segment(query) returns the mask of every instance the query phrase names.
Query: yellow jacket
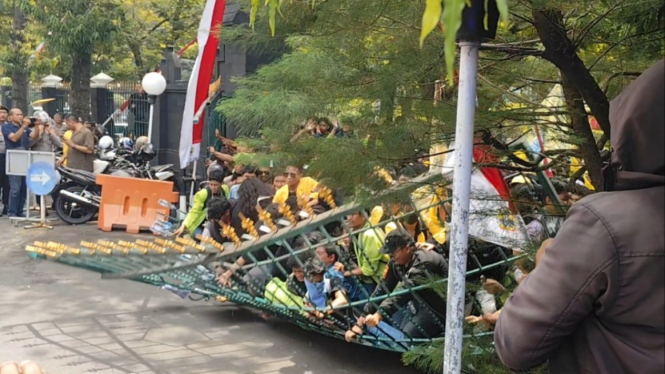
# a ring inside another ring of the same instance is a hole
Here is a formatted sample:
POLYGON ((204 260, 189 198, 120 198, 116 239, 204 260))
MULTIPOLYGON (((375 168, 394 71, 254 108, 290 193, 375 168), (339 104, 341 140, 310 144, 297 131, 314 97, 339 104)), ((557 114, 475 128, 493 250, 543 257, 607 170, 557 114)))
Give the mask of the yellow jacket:
MULTIPOLYGON (((300 181, 296 190, 296 196, 304 196, 313 198, 317 198, 318 194, 313 191, 318 187, 318 182, 312 178, 308 177, 302 177, 300 181)), ((273 203, 281 204, 286 202, 289 196, 289 189, 288 185, 283 185, 276 193, 273 199, 273 203)))

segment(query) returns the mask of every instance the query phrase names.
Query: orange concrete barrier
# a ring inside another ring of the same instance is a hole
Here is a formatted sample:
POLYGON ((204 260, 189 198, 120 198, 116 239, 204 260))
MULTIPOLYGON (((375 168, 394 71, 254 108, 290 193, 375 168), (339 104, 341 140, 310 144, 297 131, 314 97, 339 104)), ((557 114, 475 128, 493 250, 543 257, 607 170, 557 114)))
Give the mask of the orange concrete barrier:
POLYGON ((102 187, 102 192, 98 223, 98 228, 104 231, 110 231, 115 227, 125 227, 127 233, 137 233, 141 230, 148 230, 158 217, 158 212, 168 215, 169 209, 159 205, 159 200, 163 199, 171 203, 177 203, 179 196, 178 192, 173 192, 173 182, 167 182, 133 178, 129 178, 106 175, 98 175, 95 182, 102 187))

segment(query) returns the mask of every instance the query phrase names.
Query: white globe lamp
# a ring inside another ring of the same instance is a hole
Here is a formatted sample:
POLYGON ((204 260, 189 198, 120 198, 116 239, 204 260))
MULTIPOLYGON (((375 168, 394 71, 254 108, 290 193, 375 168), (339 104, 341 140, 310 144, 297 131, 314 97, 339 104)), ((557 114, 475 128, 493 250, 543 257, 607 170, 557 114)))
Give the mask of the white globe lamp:
POLYGON ((142 80, 142 86, 144 91, 149 95, 154 96, 158 96, 162 94, 166 89, 167 83, 164 77, 160 73, 154 72, 150 72, 145 75, 142 80))

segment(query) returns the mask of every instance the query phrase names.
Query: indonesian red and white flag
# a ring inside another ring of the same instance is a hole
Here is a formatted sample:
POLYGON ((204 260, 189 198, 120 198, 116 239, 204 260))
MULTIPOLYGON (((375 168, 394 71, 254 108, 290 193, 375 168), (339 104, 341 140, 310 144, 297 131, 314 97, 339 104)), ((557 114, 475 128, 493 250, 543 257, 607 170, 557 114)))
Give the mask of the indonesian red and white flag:
MULTIPOLYGON (((469 235, 485 241, 509 248, 525 248, 528 244, 526 228, 521 216, 511 211, 510 190, 500 170, 496 168, 482 166, 474 170, 471 177, 471 191, 469 211, 469 235)), ((487 146, 475 146, 473 150, 473 160, 475 164, 491 164, 497 161, 495 156, 490 153, 491 147, 487 146)), ((452 179, 455 151, 447 154, 443 170, 444 176, 452 179)), ((454 150, 454 143, 449 147, 454 150)))
POLYGON ((217 34, 222 23, 226 4, 226 0, 207 0, 205 6, 198 30, 197 39, 199 51, 189 80, 182 122, 179 154, 181 168, 185 168, 192 162, 198 159, 204 124, 204 116, 201 117, 198 123, 194 124, 194 116, 205 103, 209 93, 209 85, 211 81, 215 63, 219 41, 217 34))

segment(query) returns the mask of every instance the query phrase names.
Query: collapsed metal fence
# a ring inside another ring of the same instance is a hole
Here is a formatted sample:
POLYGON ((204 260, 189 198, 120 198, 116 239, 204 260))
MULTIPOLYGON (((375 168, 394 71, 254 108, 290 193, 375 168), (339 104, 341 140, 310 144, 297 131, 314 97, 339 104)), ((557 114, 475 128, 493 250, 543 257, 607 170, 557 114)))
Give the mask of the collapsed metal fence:
MULTIPOLYGON (((405 217, 416 215, 421 218, 429 211, 437 209, 448 201, 444 196, 433 196, 430 205, 416 205, 413 200, 413 191, 426 186, 435 186, 440 182, 440 176, 427 175, 413 180, 406 185, 390 189, 362 203, 352 203, 336 207, 331 195, 320 195, 333 209, 317 215, 303 205, 301 212, 290 211, 287 205, 280 206, 280 213, 270 218, 264 210, 260 214, 262 234, 243 216, 243 226, 248 234, 239 237, 229 225, 221 229, 228 242, 220 244, 210 239, 204 239, 199 243, 185 238, 108 242, 110 241, 82 242, 79 248, 51 242, 36 242, 26 249, 32 253, 67 264, 101 273, 103 278, 112 279, 123 278, 155 285, 192 299, 197 297, 237 303, 286 320, 305 329, 341 339, 358 323, 358 318, 366 314, 364 306, 370 305, 370 309, 381 310, 381 303, 388 298, 410 299, 398 313, 384 316, 384 324, 353 339, 357 343, 398 352, 406 351, 415 344, 422 344, 441 338, 445 321, 445 310, 437 310, 423 300, 423 292, 434 290, 445 299, 445 277, 434 277, 389 289, 380 278, 375 286, 384 289, 383 293, 373 296, 356 276, 345 277, 345 289, 356 284, 362 295, 341 305, 317 307, 308 302, 304 295, 290 289, 286 283, 294 276, 289 265, 304 268, 305 258, 316 257, 316 249, 331 243, 363 257, 367 255, 358 240, 360 234, 373 231, 383 240, 383 232, 389 225, 398 226, 405 217), (415 316, 408 311, 414 307, 427 308, 432 315, 433 324, 440 333, 428 335, 429 328, 414 320, 410 321, 421 334, 417 338, 399 331, 400 322, 415 316), (406 213, 377 220, 365 210, 387 202, 408 201, 412 209, 406 213), (359 212, 371 223, 360 229, 353 230, 344 222, 347 216, 359 212), (217 281, 219 273, 235 266, 231 286, 223 287, 217 281), (312 244, 310 233, 315 230, 321 232, 322 240, 312 244), (248 261, 240 265, 236 260, 241 256, 248 261), (295 215, 301 216, 299 223, 295 215)), ((506 274, 513 263, 525 255, 513 255, 512 250, 491 245, 470 251, 468 279, 478 280, 481 274, 506 274), (490 250, 494 255, 489 262, 484 258, 490 250)), ((482 307, 474 290, 468 289, 468 310, 482 313, 482 307)), ((359 259, 343 255, 337 259, 348 269, 359 263, 359 259)), ((446 258, 445 248, 438 247, 442 257, 446 258)))

